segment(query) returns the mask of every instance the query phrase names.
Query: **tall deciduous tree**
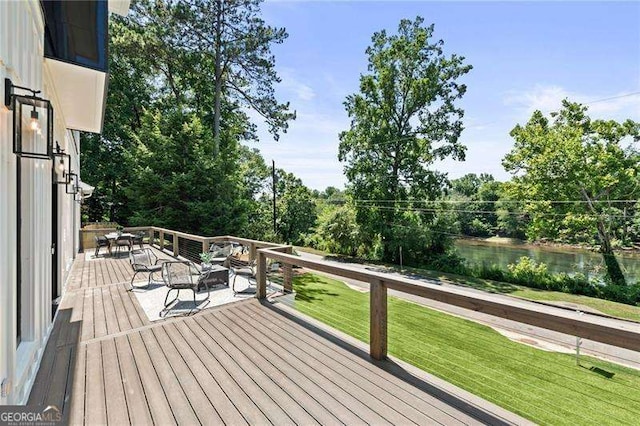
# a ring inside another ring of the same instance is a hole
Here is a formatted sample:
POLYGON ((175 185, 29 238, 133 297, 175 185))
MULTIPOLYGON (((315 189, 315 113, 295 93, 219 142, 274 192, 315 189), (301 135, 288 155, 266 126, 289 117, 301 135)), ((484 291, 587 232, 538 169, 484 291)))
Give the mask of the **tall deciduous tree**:
MULTIPOLYGON (((390 245, 396 220, 400 221, 402 215, 398 208, 411 206, 403 201, 433 199, 440 193, 447 176, 428 168, 437 160, 448 158, 464 160, 465 148, 458 140, 463 128, 461 120, 464 111, 455 104, 466 91, 465 85, 459 83, 459 78, 471 70, 471 66, 464 63, 464 58, 457 55, 446 56, 443 51, 444 41, 432 41, 434 26, 423 26, 424 18, 418 17, 413 21, 404 19, 400 22, 397 35, 390 35, 384 30, 373 34, 372 45, 367 49, 369 73, 360 77, 360 92, 347 97, 345 107, 352 121, 350 129, 340 134, 339 160, 346 163, 345 172, 355 199, 380 200, 378 204, 357 205, 357 218, 370 240, 381 235, 384 259, 393 260, 394 255, 390 245)), ((421 218, 421 226, 430 224, 430 218, 421 218)))
POLYGON ((624 276, 614 255, 609 228, 609 200, 625 200, 637 198, 640 194, 640 167, 638 151, 631 146, 624 148, 623 141, 633 138, 636 142, 640 135, 640 125, 630 120, 620 123, 610 120, 590 120, 585 106, 564 100, 560 111, 551 114, 552 120, 547 119, 540 111, 535 111, 526 126, 517 125, 511 132, 516 144, 503 160, 504 168, 515 176, 508 186, 510 193, 520 199, 538 201, 525 205, 532 219, 528 235, 533 238, 546 237, 557 238, 560 229, 565 228, 572 222, 588 226, 598 237, 610 281, 615 284, 625 285, 624 276))
MULTIPOLYGON (((179 43, 197 56, 199 64, 208 63, 212 71, 207 80, 211 81, 213 88, 213 97, 212 114, 214 141, 214 152, 218 153, 220 138, 222 101, 226 99, 252 109, 264 119, 275 139, 278 139, 280 131, 287 132, 288 121, 295 118, 295 112, 290 112, 289 103, 280 103, 275 99, 274 84, 281 81, 275 70, 275 58, 271 51, 271 45, 281 43, 289 36, 284 28, 277 28, 267 25, 260 16, 260 0, 178 0, 173 2, 174 17, 180 25, 179 43)), ((201 86, 199 90, 208 90, 201 86)))

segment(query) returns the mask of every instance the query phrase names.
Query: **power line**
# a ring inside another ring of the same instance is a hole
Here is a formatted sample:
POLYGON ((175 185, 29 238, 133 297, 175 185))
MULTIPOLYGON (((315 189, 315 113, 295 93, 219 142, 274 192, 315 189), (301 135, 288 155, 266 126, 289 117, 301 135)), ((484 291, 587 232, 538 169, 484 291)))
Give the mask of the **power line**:
POLYGON ((640 95, 640 91, 636 91, 638 92, 633 92, 615 96, 599 99, 584 103, 585 105, 589 105, 595 103, 603 102, 627 97, 640 95))
MULTIPOLYGON (((327 202, 334 203, 345 203, 351 201, 358 203, 401 203, 424 204, 432 203, 435 204, 484 204, 507 203, 534 204, 575 204, 582 203, 587 204, 590 202, 583 200, 485 200, 487 201, 479 200, 402 200, 382 199, 378 200, 374 199, 355 199, 351 200, 345 199, 340 200, 326 200, 327 202)), ((638 203, 640 200, 636 199, 631 199, 627 200, 592 200, 591 203, 638 203)))
MULTIPOLYGON (((466 213, 490 215, 497 215, 498 211, 478 210, 448 209, 429 208, 407 207, 383 206, 379 206, 367 204, 357 204, 354 206, 361 208, 376 209, 380 210, 395 211, 424 212, 437 213, 441 212, 446 213, 456 212, 454 213, 466 213)), ((572 214, 578 215, 582 217, 597 217, 620 218, 632 219, 633 215, 594 214, 592 213, 576 213, 572 212, 564 213, 545 213, 517 211, 518 212, 505 211, 501 211, 500 214, 505 214, 519 216, 530 215, 552 217, 566 217, 572 214)))

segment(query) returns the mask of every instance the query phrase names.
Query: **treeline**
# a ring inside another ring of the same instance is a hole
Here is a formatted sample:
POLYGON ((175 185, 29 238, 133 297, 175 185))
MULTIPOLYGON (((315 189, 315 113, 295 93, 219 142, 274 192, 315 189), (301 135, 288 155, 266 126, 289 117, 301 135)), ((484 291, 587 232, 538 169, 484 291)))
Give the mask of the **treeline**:
MULTIPOLYGON (((257 238, 273 238, 263 195, 266 191, 271 173, 258 151, 247 148, 244 142, 256 139, 255 128, 246 111, 253 110, 263 118, 274 138, 287 130, 288 122, 296 117, 288 103, 281 103, 275 98, 274 85, 280 81, 275 70, 275 59, 270 49, 287 38, 286 29, 268 26, 261 18, 259 0, 227 1, 178 0, 154 1, 137 0, 126 18, 113 16, 109 26, 110 78, 104 129, 101 135, 83 135, 81 160, 84 180, 96 186, 95 195, 86 202, 83 209, 83 221, 109 220, 128 225, 154 225, 205 235, 235 234, 257 238)), ((279 170, 280 210, 296 215, 298 198, 307 191, 296 178, 279 170)), ((306 224, 304 217, 296 216, 294 223, 306 224)), ((289 232, 298 232, 293 225, 289 232)))
POLYGON ((322 192, 309 190, 295 175, 277 169, 275 183, 259 151, 247 148, 244 142, 256 139, 255 128, 246 111, 252 109, 262 116, 276 140, 296 115, 288 104, 277 101, 273 87, 279 80, 270 46, 286 41, 286 29, 270 27, 260 17, 260 0, 225 1, 183 0, 136 1, 128 17, 110 20, 110 82, 103 135, 83 135, 81 156, 83 179, 96 185, 95 195, 83 206, 84 221, 107 220, 129 225, 155 225, 203 235, 235 234, 251 238, 309 245, 334 253, 398 263, 401 249, 404 264, 464 272, 464 263, 452 249, 453 238, 499 236, 599 246, 607 267, 607 282, 620 288, 626 284, 612 249, 639 241, 640 223, 636 200, 640 194, 640 155, 634 145, 640 134, 639 123, 590 119, 585 106, 565 101, 560 110, 547 117, 536 111, 525 125, 516 125, 511 132, 515 145, 503 160, 504 168, 514 176, 508 183, 497 182, 490 175, 469 175, 451 181, 433 166, 442 159, 465 160, 466 147, 459 142, 464 111, 458 105, 466 90, 463 77, 473 69, 462 56, 447 53, 443 41, 434 37, 435 28, 421 18, 401 20, 396 32, 376 31, 366 52, 369 65, 357 92, 347 96, 344 106, 352 124, 339 135, 338 161, 342 161, 348 182, 346 192, 331 187, 322 192), (272 201, 273 191, 277 199, 275 228, 272 201))

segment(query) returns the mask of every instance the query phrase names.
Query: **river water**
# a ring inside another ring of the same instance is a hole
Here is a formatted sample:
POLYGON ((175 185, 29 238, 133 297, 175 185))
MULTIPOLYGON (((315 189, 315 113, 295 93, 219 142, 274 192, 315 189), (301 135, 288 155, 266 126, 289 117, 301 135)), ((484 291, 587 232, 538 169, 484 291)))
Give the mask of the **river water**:
MULTIPOLYGON (((578 272, 590 277, 602 276, 604 272, 602 257, 599 253, 586 250, 549 247, 535 247, 496 243, 472 240, 455 240, 455 246, 458 254, 467 260, 470 265, 495 264, 506 269, 507 264, 516 263, 520 257, 525 256, 546 264, 550 272, 565 272, 571 274, 578 272)), ((625 274, 628 283, 634 283, 640 281, 640 256, 636 254, 628 254, 622 253, 616 255, 625 274)))

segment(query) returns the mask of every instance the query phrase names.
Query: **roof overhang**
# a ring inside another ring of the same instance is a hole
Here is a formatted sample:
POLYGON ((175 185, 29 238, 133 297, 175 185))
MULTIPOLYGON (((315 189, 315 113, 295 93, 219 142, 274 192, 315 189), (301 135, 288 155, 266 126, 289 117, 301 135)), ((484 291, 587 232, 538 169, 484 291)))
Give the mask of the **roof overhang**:
POLYGON ((108 79, 108 73, 49 58, 45 58, 45 63, 53 80, 55 89, 66 123, 66 127, 70 129, 101 134, 105 109, 108 79))
POLYGON ((109 0, 108 5, 109 12, 117 14, 122 16, 126 16, 130 7, 131 0, 109 0))

